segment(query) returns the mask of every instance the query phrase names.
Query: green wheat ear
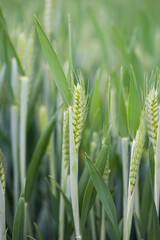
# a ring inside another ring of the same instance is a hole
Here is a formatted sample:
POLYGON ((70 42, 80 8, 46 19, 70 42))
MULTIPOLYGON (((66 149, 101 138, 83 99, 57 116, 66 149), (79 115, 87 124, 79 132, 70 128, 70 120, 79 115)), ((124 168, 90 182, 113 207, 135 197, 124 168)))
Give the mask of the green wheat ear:
POLYGON ((145 116, 146 126, 150 141, 152 143, 153 147, 154 153, 156 152, 157 138, 158 121, 159 119, 158 101, 158 93, 157 91, 153 89, 153 91, 152 89, 146 99, 145 104, 145 116))
POLYGON ((5 172, 4 161, 3 154, 0 148, 0 178, 2 185, 4 193, 5 193, 5 172))
POLYGON ((130 166, 129 183, 129 193, 131 196, 133 192, 135 187, 137 175, 138 173, 140 162, 141 157, 143 152, 145 141, 146 129, 144 121, 144 119, 143 114, 141 117, 139 129, 137 131, 136 136, 133 142, 131 153, 131 162, 130 166))
POLYGON ((65 112, 64 110, 63 117, 63 149, 62 147, 63 151, 64 160, 65 170, 68 166, 69 160, 69 113, 67 109, 65 112))
POLYGON ((84 86, 82 80, 81 82, 76 85, 78 86, 74 86, 73 101, 72 111, 73 113, 73 129, 75 144, 76 151, 78 151, 80 144, 82 136, 82 132, 84 127, 85 119, 86 121, 87 109, 87 100, 85 94, 84 86))

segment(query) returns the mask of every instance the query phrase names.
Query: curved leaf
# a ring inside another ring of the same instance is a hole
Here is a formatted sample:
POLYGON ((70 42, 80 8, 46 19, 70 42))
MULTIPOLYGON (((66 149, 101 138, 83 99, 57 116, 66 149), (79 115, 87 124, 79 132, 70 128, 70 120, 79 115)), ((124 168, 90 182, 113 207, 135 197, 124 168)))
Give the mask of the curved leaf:
POLYGON ((62 68, 58 58, 52 46, 42 28, 36 17, 35 17, 37 28, 38 33, 42 48, 45 56, 48 63, 53 76, 54 80, 59 91, 62 97, 64 102, 67 107, 71 105, 72 96, 69 88, 68 83, 62 68))
MULTIPOLYGON (((81 231, 83 231, 88 215, 88 213, 91 207, 92 206, 96 196, 96 192, 94 188, 93 182, 92 182, 91 178, 89 178, 88 183, 85 190, 82 203, 81 216, 81 231)), ((95 164, 96 164, 97 167, 102 175, 105 167, 107 157, 108 147, 107 145, 104 145, 101 150, 99 154, 98 158, 95 164)))
POLYGON ((108 188, 93 162, 87 157, 86 159, 93 183, 96 189, 98 195, 102 203, 107 215, 109 220, 111 223, 114 231, 115 237, 115 239, 120 239, 118 227, 117 222, 117 218, 115 204, 114 204, 112 196, 108 188))
POLYGON ((28 202, 30 201, 34 187, 35 184, 37 179, 40 166, 41 163, 46 150, 48 145, 49 140, 53 131, 54 124, 55 122, 55 114, 50 121, 46 129, 40 138, 37 144, 31 160, 31 162, 28 169, 27 174, 25 190, 25 201, 28 202))
POLYGON ((16 210, 16 212, 15 216, 13 229, 12 240, 21 240, 23 239, 23 235, 24 225, 25 212, 24 197, 20 197, 18 203, 16 210))
POLYGON ((139 96, 138 91, 136 85, 135 75, 132 66, 130 66, 130 87, 129 91, 128 106, 128 126, 131 137, 134 139, 135 136, 138 128, 139 126, 140 117, 141 111, 141 105, 139 96))

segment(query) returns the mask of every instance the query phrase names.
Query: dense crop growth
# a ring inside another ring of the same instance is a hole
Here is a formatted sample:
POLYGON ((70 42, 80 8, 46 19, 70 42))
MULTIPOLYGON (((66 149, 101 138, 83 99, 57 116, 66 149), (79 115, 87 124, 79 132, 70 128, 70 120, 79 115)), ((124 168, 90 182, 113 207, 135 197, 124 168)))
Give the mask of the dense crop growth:
POLYGON ((51 240, 71 240, 75 239, 92 240, 130 240, 139 239, 156 240, 160 239, 159 211, 160 177, 160 120, 159 109, 160 87, 160 72, 159 68, 160 60, 160 23, 159 12, 160 4, 158 0, 135 1, 119 0, 108 1, 104 0, 33 0, 0 0, 0 7, 0 240, 24 240, 28 239, 51 240))

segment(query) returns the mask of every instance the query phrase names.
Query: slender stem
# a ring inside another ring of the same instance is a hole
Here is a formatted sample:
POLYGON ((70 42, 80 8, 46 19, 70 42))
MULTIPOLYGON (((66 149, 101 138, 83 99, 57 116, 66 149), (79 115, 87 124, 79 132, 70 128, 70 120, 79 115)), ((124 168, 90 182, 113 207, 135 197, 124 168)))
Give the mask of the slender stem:
POLYGON ((28 85, 29 81, 27 77, 26 76, 22 76, 20 80, 21 80, 21 87, 20 104, 20 172, 21 188, 23 187, 24 181, 26 174, 26 130, 27 114, 27 110, 28 92, 28 85))
MULTIPOLYGON (((59 240, 63 240, 64 238, 64 223, 65 213, 64 215, 65 211, 65 207, 64 200, 62 194, 60 196, 60 206, 59 221, 59 240)), ((66 192, 66 188, 67 176, 67 172, 65 170, 64 166, 64 162, 62 159, 62 161, 63 167, 62 165, 63 170, 61 170, 61 188, 63 189, 64 193, 66 192)))
POLYGON ((134 210, 136 214, 136 215, 138 218, 139 220, 140 216, 140 211, 139 196, 139 183, 138 185, 139 181, 139 175, 137 175, 137 178, 135 188, 135 197, 134 210))
POLYGON ((100 240, 105 240, 106 239, 105 236, 105 211, 103 206, 102 209, 102 216, 101 227, 100 240))
POLYGON ((72 111, 70 107, 69 109, 69 128, 70 146, 70 178, 71 196, 72 204, 74 223, 75 225, 76 239, 82 239, 80 232, 80 225, 79 212, 79 208, 78 189, 78 151, 76 151, 75 146, 73 131, 72 118, 72 111))
MULTIPOLYGON (((139 194, 139 183, 138 185, 139 181, 139 175, 137 175, 137 178, 135 188, 135 194, 134 207, 134 211, 136 215, 136 216, 140 222, 140 209, 139 194)), ((135 224, 137 239, 140 240, 141 240, 141 238, 138 226, 139 225, 135 224)))
MULTIPOLYGON (((53 145, 53 135, 52 135, 50 140, 49 143, 48 149, 49 163, 50 174, 56 181, 56 174, 55 163, 54 158, 54 154, 53 150, 54 152, 53 145)), ((53 191, 54 196, 56 196, 56 189, 55 185, 53 181, 51 181, 52 189, 52 193, 53 191)))
POLYGON ((125 224, 126 219, 127 205, 128 186, 128 138, 122 138, 122 161, 123 177, 123 217, 124 221, 123 226, 123 236, 125 233, 125 228, 126 222, 125 224))
POLYGON ((14 95, 14 97, 17 97, 18 89, 18 69, 17 62, 15 58, 12 58, 11 63, 11 80, 12 88, 14 95))
MULTIPOLYGON (((128 183, 127 200, 126 206, 127 206, 126 208, 126 212, 124 216, 125 216, 124 223, 125 224, 123 230, 124 230, 123 235, 123 240, 129 240, 130 236, 131 227, 132 221, 133 209, 134 195, 135 191, 134 190, 132 194, 131 195, 130 184, 128 183)), ((132 165, 132 161, 133 161, 132 155, 133 147, 134 143, 132 141, 131 148, 131 159, 130 166, 132 165)))
POLYGON ((0 239, 2 240, 6 240, 6 236, 5 221, 5 197, 3 188, 1 183, 1 179, 0 182, 0 201, 1 205, 0 212, 0 239))
POLYGON ((134 191, 133 194, 128 196, 127 205, 126 221, 125 222, 126 226, 125 224, 125 233, 123 235, 123 239, 125 240, 129 240, 130 236, 131 226, 132 221, 133 209, 134 195, 134 191))
POLYGON ((157 139, 157 143, 155 157, 155 167, 154 182, 154 195, 155 203, 158 217, 159 215, 159 198, 160 182, 160 117, 159 120, 158 124, 157 139))
POLYGON ((14 210, 15 212, 19 196, 19 184, 18 167, 18 112, 19 114, 18 107, 16 106, 11 106, 11 113, 10 111, 11 117, 11 139, 12 151, 13 165, 13 169, 14 175, 13 173, 14 196, 14 210))

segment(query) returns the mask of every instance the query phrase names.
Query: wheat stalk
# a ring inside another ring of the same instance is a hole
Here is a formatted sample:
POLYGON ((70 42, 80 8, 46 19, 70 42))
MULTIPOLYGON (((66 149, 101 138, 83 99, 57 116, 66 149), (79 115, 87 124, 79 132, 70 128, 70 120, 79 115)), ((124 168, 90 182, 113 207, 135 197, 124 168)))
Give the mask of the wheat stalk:
POLYGON ((87 109, 87 100, 86 100, 84 87, 83 80, 82 76, 80 76, 80 82, 76 85, 78 86, 74 86, 73 99, 73 103, 72 107, 69 108, 69 126, 70 146, 70 176, 71 196, 73 213, 75 228, 76 234, 76 238, 78 239, 82 239, 82 237, 80 231, 79 209, 78 188, 78 151, 80 144, 82 136, 82 132, 84 128, 84 124, 86 119, 87 109))
POLYGON ((144 121, 143 112, 141 117, 139 129, 137 131, 135 139, 133 141, 131 152, 131 160, 130 164, 129 181, 128 194, 127 205, 127 211, 125 223, 126 225, 125 229, 125 233, 123 237, 126 240, 130 239, 129 238, 131 226, 132 216, 133 210, 134 194, 135 186, 137 179, 139 169, 140 161, 143 151, 145 142, 146 130, 145 124, 144 121))
POLYGON ((156 90, 152 89, 148 95, 145 102, 145 114, 146 126, 150 141, 151 142, 153 146, 155 163, 154 167, 155 171, 154 176, 154 195, 155 203, 157 211, 157 214, 159 214, 159 180, 160 182, 159 175, 160 170, 159 155, 159 143, 158 138, 160 141, 159 137, 159 134, 157 134, 159 131, 159 116, 158 97, 158 93, 156 90), (158 142, 158 146, 157 144, 158 142))
POLYGON ((5 171, 3 155, 2 151, 0 149, 0 201, 1 205, 0 216, 0 238, 1 240, 5 240, 6 238, 5 220, 5 171))
MULTIPOLYGON (((61 187, 66 194, 66 186, 68 170, 69 162, 69 113, 67 109, 63 114, 63 136, 62 151, 62 155, 61 172, 61 187)), ((64 200, 62 195, 61 193, 60 200, 60 205, 59 222, 59 240, 63 240, 64 238, 64 215, 65 209, 64 200)))

